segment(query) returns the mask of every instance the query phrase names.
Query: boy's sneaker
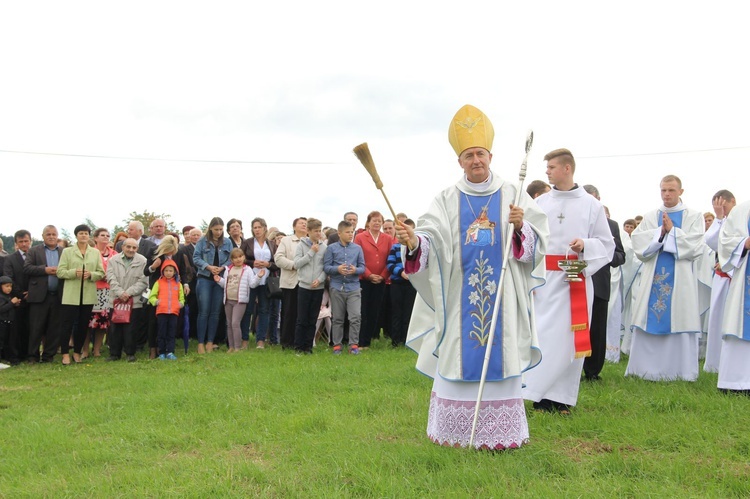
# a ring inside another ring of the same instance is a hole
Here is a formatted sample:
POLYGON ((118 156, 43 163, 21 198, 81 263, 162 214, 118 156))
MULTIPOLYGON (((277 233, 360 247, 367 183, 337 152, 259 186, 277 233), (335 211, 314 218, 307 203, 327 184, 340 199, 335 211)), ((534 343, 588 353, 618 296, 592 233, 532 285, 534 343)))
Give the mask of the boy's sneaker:
POLYGON ((177 360, 177 356, 173 353, 171 352, 167 354, 166 357, 167 360, 177 360))
POLYGON ((342 353, 340 344, 339 346, 334 346, 333 351, 332 353, 335 355, 339 355, 342 353))
POLYGON ((6 369, 11 367, 10 365, 2 363, 0 363, 0 370, 6 369))
POLYGON ((166 360, 166 358, 165 354, 161 354, 158 356, 158 360, 166 360))
POLYGON ((350 346, 349 351, 349 353, 354 355, 358 355, 360 352, 358 345, 355 344, 355 345, 350 346))

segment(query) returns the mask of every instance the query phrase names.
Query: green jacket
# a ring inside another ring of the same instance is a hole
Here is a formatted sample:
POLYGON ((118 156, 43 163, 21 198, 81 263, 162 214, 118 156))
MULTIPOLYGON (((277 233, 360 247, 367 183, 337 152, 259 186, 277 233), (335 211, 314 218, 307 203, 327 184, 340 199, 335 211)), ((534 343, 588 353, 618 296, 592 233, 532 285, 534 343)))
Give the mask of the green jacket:
POLYGON ((63 290, 62 305, 95 305, 97 301, 96 281, 103 279, 105 274, 100 253, 98 249, 89 246, 84 256, 79 249, 76 244, 63 250, 56 273, 57 277, 66 281, 63 290), (83 282, 83 298, 81 302, 81 278, 76 276, 76 271, 83 268, 91 273, 91 277, 83 282))

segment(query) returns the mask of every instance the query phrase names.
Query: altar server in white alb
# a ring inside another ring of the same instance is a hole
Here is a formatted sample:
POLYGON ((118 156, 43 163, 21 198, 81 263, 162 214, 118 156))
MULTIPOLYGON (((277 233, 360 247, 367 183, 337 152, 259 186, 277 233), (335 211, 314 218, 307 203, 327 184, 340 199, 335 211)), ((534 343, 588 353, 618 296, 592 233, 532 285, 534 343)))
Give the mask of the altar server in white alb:
POLYGON ((711 284, 709 318, 708 318, 706 354, 703 370, 707 372, 719 372, 719 367, 722 342, 721 330, 726 298, 731 280, 731 274, 723 271, 718 265, 718 251, 720 231, 726 219, 736 204, 736 200, 733 194, 727 190, 719 190, 712 199, 715 216, 715 219, 705 232, 705 243, 712 251, 714 270, 711 284))
POLYGON ((719 367, 718 388, 723 390, 746 391, 750 390, 750 268, 747 255, 750 248, 750 202, 744 202, 733 209, 723 225, 718 249, 719 263, 723 272, 733 274, 726 299, 721 330, 723 334, 719 367))
POLYGON ((698 343, 701 325, 698 297, 698 284, 693 268, 693 261, 701 255, 703 246, 704 222, 702 213, 686 207, 679 198, 683 192, 681 180, 672 174, 661 179, 660 187, 663 206, 644 215, 642 223, 632 232, 632 241, 635 254, 643 263, 634 300, 631 328, 633 335, 629 362, 625 374, 655 381, 666 380, 680 380, 695 381, 698 376, 698 343))
POLYGON ((449 139, 464 173, 458 183, 440 192, 414 229, 402 224, 397 227, 397 235, 404 249, 404 269, 418 294, 413 311, 406 344, 418 353, 417 370, 434 378, 426 433, 435 443, 456 447, 468 447, 494 304, 498 296, 502 298, 474 443, 475 447, 495 450, 519 447, 529 439, 529 432, 521 389, 521 373, 535 366, 540 359, 533 313, 532 289, 544 283, 544 257, 548 232, 546 217, 526 193, 521 196, 519 206, 514 206, 518 186, 501 178, 490 166, 494 130, 488 118, 478 108, 468 105, 457 111, 449 126, 449 139), (509 224, 514 228, 510 257, 501 289, 498 281, 509 224))
POLYGON ((546 154, 548 180, 555 187, 535 200, 548 217, 550 232, 546 262, 546 285, 535 292, 537 327, 543 357, 539 366, 525 375, 524 399, 533 401, 536 410, 569 414, 571 406, 576 406, 584 357, 591 354, 589 326, 594 294, 591 275, 612 261, 615 245, 602 204, 574 182, 575 160, 569 149, 558 149, 546 154), (586 260, 587 266, 578 277, 580 281, 566 281, 566 275, 557 264, 566 259, 586 260))

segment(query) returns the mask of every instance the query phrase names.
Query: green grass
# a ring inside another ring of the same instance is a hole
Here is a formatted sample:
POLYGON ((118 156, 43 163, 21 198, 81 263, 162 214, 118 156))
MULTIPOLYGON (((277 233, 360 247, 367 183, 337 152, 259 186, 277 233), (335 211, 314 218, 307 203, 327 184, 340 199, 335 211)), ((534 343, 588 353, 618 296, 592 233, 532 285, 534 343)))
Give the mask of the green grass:
POLYGON ((492 453, 440 447, 428 441, 425 432, 431 380, 414 371, 415 354, 404 349, 394 350, 377 340, 373 348, 359 356, 333 356, 322 346, 311 356, 298 357, 275 347, 232 354, 182 355, 177 362, 148 361, 107 363, 99 359, 68 367, 53 365, 22 366, 0 372, 0 497, 124 497, 141 496, 230 497, 553 497, 746 497, 750 495, 750 397, 719 394, 715 375, 702 373, 697 383, 656 383, 623 377, 624 363, 606 366, 600 383, 582 383, 578 406, 570 417, 529 412, 531 443, 516 451, 492 453))

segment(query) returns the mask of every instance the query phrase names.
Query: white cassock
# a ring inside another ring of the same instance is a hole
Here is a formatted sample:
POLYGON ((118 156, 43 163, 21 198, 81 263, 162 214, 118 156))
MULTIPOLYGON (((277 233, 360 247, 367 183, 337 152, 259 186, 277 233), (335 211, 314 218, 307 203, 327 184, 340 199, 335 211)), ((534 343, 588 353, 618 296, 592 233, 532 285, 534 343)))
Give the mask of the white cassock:
POLYGON ((699 359, 704 359, 706 355, 710 310, 714 272, 714 266, 716 259, 715 252, 709 245, 705 244, 705 235, 701 255, 694 261, 693 265, 694 273, 698 282, 698 296, 699 310, 701 321, 701 333, 699 337, 699 359))
POLYGON ((719 263, 723 272, 733 272, 726 298, 721 328, 722 342, 717 388, 732 390, 750 390, 750 280, 747 253, 744 249, 745 242, 750 235, 748 231, 748 222, 750 218, 750 202, 745 202, 732 209, 720 232, 718 249, 719 263))
MULTIPOLYGON (((721 335, 721 325, 723 318, 725 302, 731 279, 729 274, 722 271, 714 272, 714 268, 719 242, 719 235, 725 219, 716 219, 705 233, 705 242, 710 251, 711 276, 710 295, 710 301, 706 331, 707 335, 705 359, 703 370, 707 372, 719 372, 722 340, 721 335)), ((705 276, 698 279, 702 282, 705 280, 705 276)))
POLYGON ((638 293, 634 298, 632 321, 633 336, 629 361, 625 374, 637 376, 650 380, 681 380, 696 381, 698 374, 698 339, 701 329, 698 299, 697 280, 693 271, 693 261, 700 256, 703 246, 704 223, 702 213, 689 209, 681 203, 671 208, 662 207, 647 214, 632 234, 632 241, 635 254, 643 263, 639 276, 638 293), (666 213, 673 219, 674 227, 660 242, 662 219, 662 213, 666 213))
POLYGON ((636 283, 638 274, 643 263, 636 256, 633 250, 631 238, 626 232, 626 237, 621 238, 625 250, 626 258, 625 264, 622 265, 623 295, 622 327, 623 331, 620 353, 630 355, 630 348, 632 340, 632 333, 630 328, 632 313, 633 297, 636 293, 637 288, 636 283))
MULTIPOLYGON (((434 442, 444 445, 465 447, 469 445, 478 389, 503 257, 510 205, 515 203, 517 187, 492 174, 486 183, 476 184, 468 182, 465 177, 454 186, 443 191, 434 199, 428 212, 420 218, 415 231, 420 241, 417 261, 405 258, 405 269, 418 293, 411 319, 406 345, 418 353, 417 370, 434 378, 428 418, 427 434, 434 442)), ((501 309, 499 313, 474 444, 478 448, 497 449, 519 447, 530 438, 521 391, 521 373, 535 366, 540 359, 533 308, 532 289, 544 284, 544 258, 548 233, 546 216, 524 191, 519 204, 524 211, 523 242, 517 255, 513 249, 503 281, 501 309)))
POLYGON ((620 357, 620 341, 622 328, 623 292, 622 266, 611 269, 611 282, 610 299, 608 303, 608 313, 605 360, 611 363, 619 363, 620 357))
MULTIPOLYGON (((542 352, 542 360, 539 366, 524 375, 523 398, 537 402, 545 399, 572 406, 576 405, 584 357, 576 357, 574 333, 571 329, 571 311, 570 284, 565 281, 565 273, 556 268, 547 268, 547 283, 535 292, 535 306, 539 342, 542 352)), ((584 252, 579 256, 589 264, 584 270, 588 316, 589 321, 594 296, 591 276, 598 270, 611 262, 615 248, 614 240, 601 203, 580 187, 569 191, 552 190, 535 199, 549 219, 550 236, 547 255, 565 256, 571 242, 578 237, 584 241, 584 252)))

